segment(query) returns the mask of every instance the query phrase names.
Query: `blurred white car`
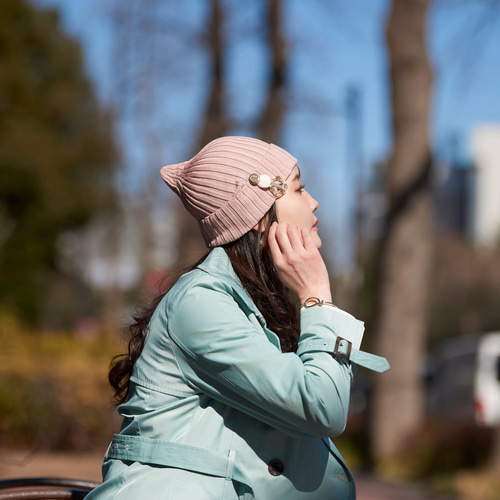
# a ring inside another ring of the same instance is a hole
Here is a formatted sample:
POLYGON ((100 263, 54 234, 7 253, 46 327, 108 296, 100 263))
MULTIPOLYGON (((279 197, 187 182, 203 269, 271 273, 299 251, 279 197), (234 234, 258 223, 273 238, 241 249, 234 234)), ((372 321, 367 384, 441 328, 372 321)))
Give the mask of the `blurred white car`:
POLYGON ((475 419, 477 423, 487 426, 497 426, 500 422, 500 332, 495 332, 481 336, 478 346, 477 359, 474 382, 475 402, 475 419))
POLYGON ((453 338, 445 341, 441 344, 438 354, 433 358, 428 383, 427 392, 428 413, 432 417, 456 420, 467 422, 475 421, 479 425, 490 427, 494 427, 500 424, 500 332, 490 332, 453 338))

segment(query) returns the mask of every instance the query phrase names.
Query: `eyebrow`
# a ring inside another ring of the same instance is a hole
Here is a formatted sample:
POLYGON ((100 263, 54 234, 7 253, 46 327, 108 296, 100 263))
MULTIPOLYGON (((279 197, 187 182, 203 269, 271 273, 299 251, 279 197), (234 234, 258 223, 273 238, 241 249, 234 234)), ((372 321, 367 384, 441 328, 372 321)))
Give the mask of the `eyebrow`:
MULTIPOLYGON (((300 180, 300 170, 298 170, 298 171, 292 179, 291 183, 292 182, 293 182, 297 180, 300 180)), ((297 167, 298 169, 298 166, 297 167)))

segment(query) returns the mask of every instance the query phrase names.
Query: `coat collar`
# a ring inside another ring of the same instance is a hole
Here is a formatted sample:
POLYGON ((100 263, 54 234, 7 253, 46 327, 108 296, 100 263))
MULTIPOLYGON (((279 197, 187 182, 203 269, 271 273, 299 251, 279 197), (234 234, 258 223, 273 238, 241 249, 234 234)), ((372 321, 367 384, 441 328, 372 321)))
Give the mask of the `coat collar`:
POLYGON ((197 267, 213 276, 223 277, 226 280, 231 280, 240 287, 242 286, 239 279, 234 271, 230 260, 225 251, 222 247, 216 247, 211 250, 206 259, 197 267))
POLYGON ((197 268, 228 283, 231 287, 234 295, 240 303, 243 302, 249 310, 253 312, 257 318, 269 340, 281 350, 279 338, 275 333, 268 329, 264 317, 242 285, 232 266, 231 262, 225 251, 222 247, 214 247, 207 257, 197 268))

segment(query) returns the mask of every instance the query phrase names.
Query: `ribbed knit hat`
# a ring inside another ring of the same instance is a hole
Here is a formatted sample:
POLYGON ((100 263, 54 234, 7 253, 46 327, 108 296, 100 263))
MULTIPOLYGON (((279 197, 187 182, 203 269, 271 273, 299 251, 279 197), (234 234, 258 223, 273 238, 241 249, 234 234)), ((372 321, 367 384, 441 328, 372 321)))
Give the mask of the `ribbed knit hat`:
MULTIPOLYGON (((161 169, 161 176, 168 185, 181 199, 185 207, 198 222, 207 247, 213 247, 234 241, 248 232, 262 219, 279 196, 274 188, 269 189, 269 182, 278 183, 287 179, 296 164, 296 159, 280 147, 253 138, 241 137, 222 137, 211 142, 189 161, 166 166, 161 169)), ((285 190, 278 188, 282 195, 285 190)))

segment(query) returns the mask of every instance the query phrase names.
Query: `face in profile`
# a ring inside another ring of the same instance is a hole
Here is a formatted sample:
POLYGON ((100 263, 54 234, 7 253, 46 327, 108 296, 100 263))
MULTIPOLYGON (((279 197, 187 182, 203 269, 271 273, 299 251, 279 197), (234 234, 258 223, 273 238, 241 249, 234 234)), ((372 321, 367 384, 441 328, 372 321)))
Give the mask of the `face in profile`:
POLYGON ((295 224, 299 230, 303 229, 307 229, 310 233, 315 244, 318 249, 321 247, 321 240, 319 236, 317 226, 318 220, 314 213, 318 207, 318 203, 305 189, 301 182, 299 168, 295 166, 286 181, 288 188, 285 195, 276 200, 276 211, 278 222, 285 222, 291 224, 295 224))

